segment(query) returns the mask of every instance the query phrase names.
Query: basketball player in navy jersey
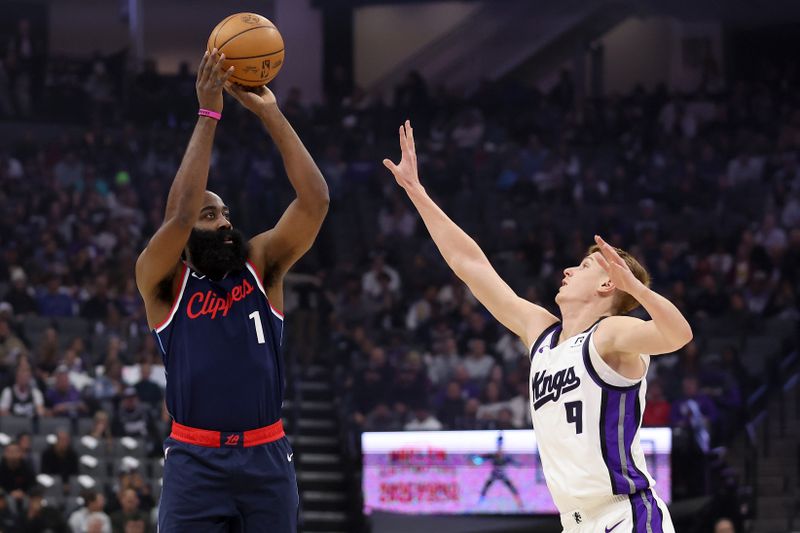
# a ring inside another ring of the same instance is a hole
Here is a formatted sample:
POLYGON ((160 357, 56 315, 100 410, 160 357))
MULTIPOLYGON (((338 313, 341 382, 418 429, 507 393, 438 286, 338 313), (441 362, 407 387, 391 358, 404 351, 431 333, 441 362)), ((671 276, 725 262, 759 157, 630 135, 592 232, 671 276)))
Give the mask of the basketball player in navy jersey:
POLYGON ((479 246, 432 201, 419 181, 413 133, 408 120, 399 130, 402 160, 396 165, 387 159, 383 161, 415 206, 447 263, 495 318, 525 341, 531 356, 531 410, 546 481, 566 531, 583 533, 610 532, 675 533, 669 513, 653 489, 655 482, 647 471, 638 433, 645 404, 646 380, 650 355, 670 353, 687 344, 692 338, 691 328, 678 309, 666 299, 649 289, 649 275, 635 258, 611 246, 598 236, 579 265, 566 269, 556 300, 561 312, 561 320, 543 308, 517 296, 498 275, 479 246), (623 315, 641 304, 651 317, 650 321, 623 315))
POLYGON ((249 92, 227 82, 233 70, 222 70, 223 53, 206 53, 198 70, 196 86, 201 112, 168 196, 164 221, 139 257, 136 266, 136 282, 146 306, 147 319, 162 353, 167 373, 166 403, 173 420, 172 433, 165 443, 165 466, 159 514, 159 532, 201 532, 214 531, 295 532, 299 503, 291 449, 285 437, 281 421, 285 371, 280 352, 283 328, 283 278, 290 267, 312 246, 328 208, 327 185, 305 147, 278 108, 273 94, 264 86, 249 92), (259 117, 281 154, 287 175, 297 195, 275 226, 247 241, 233 228, 229 210, 220 197, 206 189, 213 138, 223 103, 223 89, 259 117))

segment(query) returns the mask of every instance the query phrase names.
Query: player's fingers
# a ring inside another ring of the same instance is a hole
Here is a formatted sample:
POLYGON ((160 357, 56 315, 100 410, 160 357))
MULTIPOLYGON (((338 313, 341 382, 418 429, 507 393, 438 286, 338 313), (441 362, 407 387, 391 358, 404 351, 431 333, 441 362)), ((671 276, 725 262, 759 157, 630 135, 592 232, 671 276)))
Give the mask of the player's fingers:
POLYGON ((602 256, 598 256, 597 261, 603 269, 609 272, 610 266, 608 261, 601 255, 602 256))
POLYGON ((617 262, 618 255, 614 249, 598 235, 595 235, 595 240, 599 247, 602 255, 607 261, 612 262, 617 262))
POLYGON ((208 57, 203 70, 201 81, 208 81, 212 71, 217 58, 218 57, 216 47, 211 52, 211 53, 208 57))
POLYGON ((407 144, 407 140, 406 138, 404 125, 401 125, 399 129, 399 136, 402 156, 405 157, 408 150, 407 144))
POLYGON ((197 71, 197 81, 200 81, 206 64, 208 60, 209 54, 208 50, 204 54, 200 64, 197 71))
POLYGON ((227 84, 229 79, 233 73, 235 69, 234 70, 234 66, 230 66, 225 72, 220 81, 224 84, 223 85, 227 84))
POLYGON ((413 129, 411 125, 410 120, 406 120, 406 126, 407 136, 409 144, 411 154, 414 162, 416 163, 416 158, 415 143, 413 133, 413 129))

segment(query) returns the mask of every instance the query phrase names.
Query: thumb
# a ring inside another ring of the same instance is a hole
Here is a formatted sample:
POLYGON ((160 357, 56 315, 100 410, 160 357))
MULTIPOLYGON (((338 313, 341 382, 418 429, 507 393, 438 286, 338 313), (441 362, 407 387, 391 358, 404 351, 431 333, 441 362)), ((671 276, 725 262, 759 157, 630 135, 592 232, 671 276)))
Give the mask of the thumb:
POLYGON ((388 169, 394 174, 397 169, 397 167, 392 161, 388 159, 384 159, 383 162, 384 166, 388 169))

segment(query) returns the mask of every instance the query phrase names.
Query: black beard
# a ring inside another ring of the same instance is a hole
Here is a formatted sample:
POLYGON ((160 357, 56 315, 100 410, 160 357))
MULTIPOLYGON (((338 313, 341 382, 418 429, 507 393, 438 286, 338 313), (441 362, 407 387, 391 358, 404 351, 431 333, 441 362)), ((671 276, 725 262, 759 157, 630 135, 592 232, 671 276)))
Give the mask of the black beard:
POLYGON ((229 272, 237 272, 244 269, 248 257, 249 243, 245 242, 243 234, 236 229, 228 230, 224 229, 218 230, 203 230, 193 229, 187 244, 191 262, 197 270, 211 279, 220 279, 229 272), (233 242, 228 245, 224 242, 226 238, 231 238, 233 242))

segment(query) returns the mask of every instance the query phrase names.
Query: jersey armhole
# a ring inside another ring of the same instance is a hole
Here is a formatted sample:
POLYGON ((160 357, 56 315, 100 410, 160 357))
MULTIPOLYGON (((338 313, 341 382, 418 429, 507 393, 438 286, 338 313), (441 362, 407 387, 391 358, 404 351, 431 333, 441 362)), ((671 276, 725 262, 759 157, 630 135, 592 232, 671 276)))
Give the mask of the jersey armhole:
POLYGON ((269 306, 271 311, 275 317, 282 321, 284 320, 284 314, 280 311, 275 308, 271 303, 267 295, 264 283, 262 278, 252 261, 249 258, 246 262, 246 267, 254 277, 260 291, 265 298, 269 306))
POLYGON ((182 277, 182 281, 180 289, 176 295, 169 313, 165 319, 159 324, 152 329, 157 333, 159 333, 165 329, 172 321, 182 298, 187 284, 190 273, 190 271, 185 261, 183 264, 182 277))
POLYGON ((597 385, 603 388, 615 390, 631 390, 637 388, 646 378, 649 367, 649 357, 643 354, 639 356, 644 365, 644 370, 642 376, 637 379, 628 378, 618 373, 608 365, 599 353, 593 341, 593 334, 595 329, 594 327, 587 337, 582 348, 584 363, 588 372, 597 385))
POLYGON ((560 321, 556 321, 545 329, 538 337, 533 343, 530 347, 529 352, 529 358, 532 360, 534 356, 535 352, 548 335, 560 326, 560 321))

